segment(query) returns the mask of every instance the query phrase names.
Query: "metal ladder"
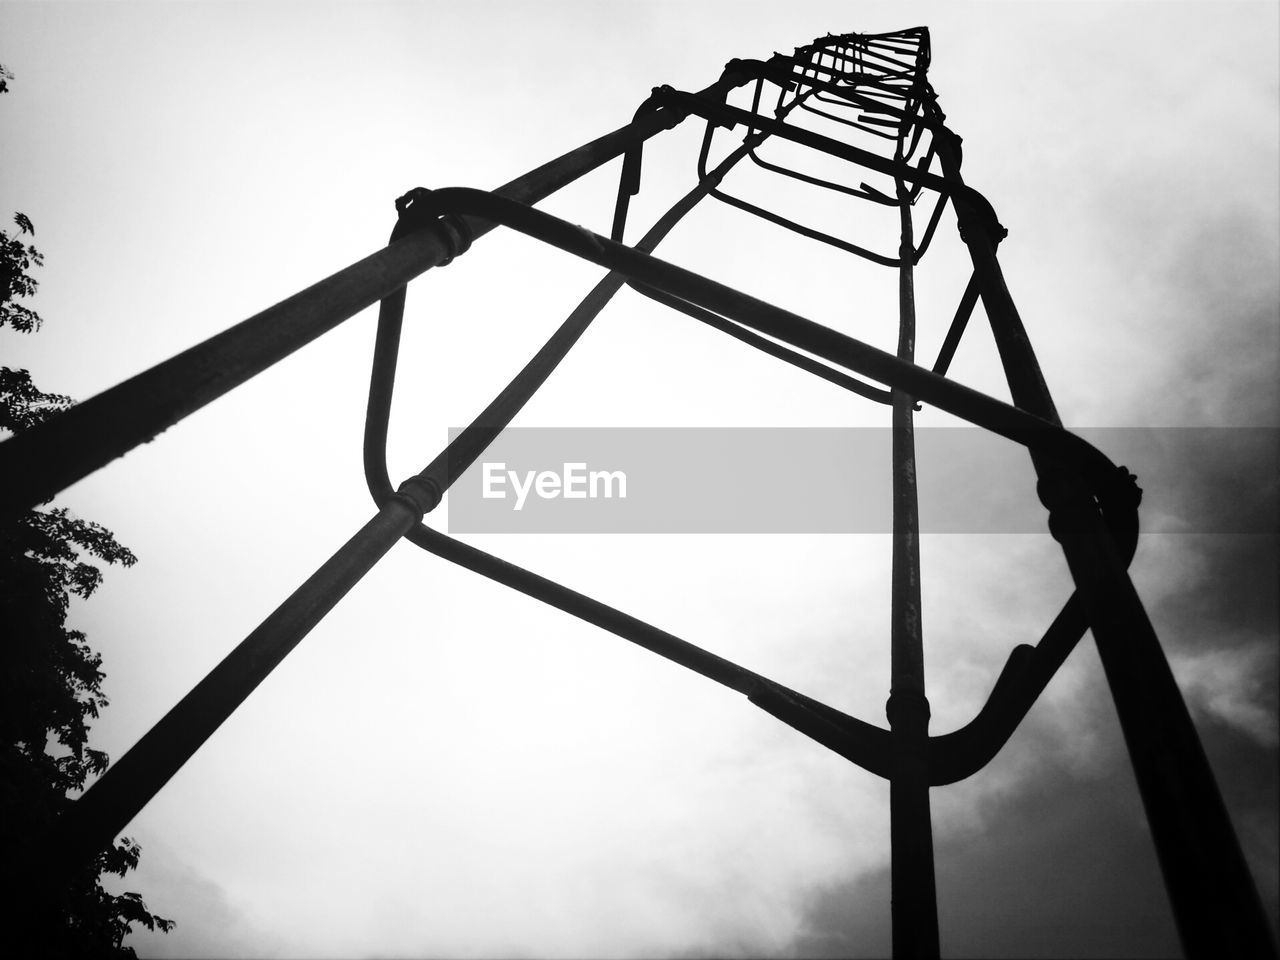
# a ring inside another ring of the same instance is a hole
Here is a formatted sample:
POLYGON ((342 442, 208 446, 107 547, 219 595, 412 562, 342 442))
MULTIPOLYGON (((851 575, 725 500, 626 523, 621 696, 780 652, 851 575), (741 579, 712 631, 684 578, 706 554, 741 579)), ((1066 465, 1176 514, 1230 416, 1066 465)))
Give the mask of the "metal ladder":
POLYGON ((1143 799, 1184 948, 1190 956, 1274 956, 1274 949, 1257 893, 1185 704, 1126 569, 1137 545, 1139 493, 1132 476, 1063 428, 995 254, 1004 232, 989 201, 961 180, 961 139, 949 129, 928 79, 929 30, 919 27, 890 33, 829 35, 770 60, 731 60, 718 80, 696 94, 657 87, 629 123, 490 192, 463 188, 411 191, 397 201, 399 217, 388 246, 235 326, 0 445, 0 523, 11 521, 373 304, 380 304, 363 448, 367 484, 378 509, 371 519, 71 806, 32 871, 54 884, 61 864, 86 860, 112 840, 304 636, 401 539, 589 622, 745 695, 753 704, 890 783, 894 954, 902 957, 939 955, 929 790, 973 775, 996 755, 1087 629, 1095 636, 1143 799), (421 521, 535 393, 606 304, 624 285, 790 364, 891 409, 893 440, 892 675, 887 729, 856 719, 584 595, 429 528, 421 521), (980 712, 965 727, 944 736, 929 737, 920 616, 920 571, 913 413, 923 401, 1027 447, 1051 532, 1063 550, 1077 589, 1036 644, 1015 646, 980 712), (385 449, 407 283, 433 267, 443 266, 497 226, 515 230, 609 270, 503 392, 423 470, 395 487, 387 472, 385 449), (708 196, 899 273, 900 319, 897 351, 891 354, 652 256, 652 252, 678 221, 708 196), (779 175, 900 211, 898 251, 873 251, 791 220, 720 189, 727 173, 745 159, 779 175), (932 370, 915 364, 914 273, 950 201, 974 269, 932 370), (696 184, 631 247, 623 243, 630 199, 639 191, 644 142, 692 116, 706 121, 696 184), (610 238, 534 209, 537 202, 619 156, 623 163, 610 238), (948 366, 979 297, 989 320, 1012 396, 1012 406, 947 379, 948 366), (757 149, 769 139, 787 140, 889 179, 894 192, 823 179, 764 160, 757 149), (788 122, 797 109, 823 116, 863 146, 788 122), (718 130, 740 128, 741 142, 710 170, 708 157, 718 130), (912 205, 926 190, 937 196, 917 244, 912 205), (731 92, 750 87, 751 109, 729 105, 731 92), (760 108, 777 89, 771 117, 760 108))

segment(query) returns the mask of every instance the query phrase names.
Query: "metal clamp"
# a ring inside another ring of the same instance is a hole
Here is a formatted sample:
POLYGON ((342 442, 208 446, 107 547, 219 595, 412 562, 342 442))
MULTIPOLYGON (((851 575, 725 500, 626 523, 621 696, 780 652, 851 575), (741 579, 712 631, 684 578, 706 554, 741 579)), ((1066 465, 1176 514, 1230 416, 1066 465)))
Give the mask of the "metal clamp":
POLYGON ((469 249, 474 239, 474 234, 464 217, 456 214, 438 214, 431 210, 427 201, 434 191, 424 187, 416 187, 396 199, 395 204, 399 216, 390 238, 391 243, 411 233, 434 226, 444 228, 438 232, 448 250, 448 256, 437 265, 445 266, 469 249))

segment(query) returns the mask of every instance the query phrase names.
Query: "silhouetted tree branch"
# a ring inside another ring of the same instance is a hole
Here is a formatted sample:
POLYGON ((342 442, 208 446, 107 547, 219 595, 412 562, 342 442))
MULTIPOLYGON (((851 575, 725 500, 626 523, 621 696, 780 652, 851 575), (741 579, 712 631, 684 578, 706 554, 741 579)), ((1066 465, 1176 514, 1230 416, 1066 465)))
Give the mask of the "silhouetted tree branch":
MULTIPOLYGON (((71 596, 89 598, 103 579, 93 560, 130 567, 137 558, 101 525, 74 517, 62 507, 32 510, 21 521, 0 530, 0 620, 5 640, 0 646, 0 846, 9 862, 39 862, 41 852, 30 847, 49 832, 78 790, 108 766, 107 754, 88 745, 88 725, 108 703, 102 692, 102 658, 90 648, 83 633, 65 626, 71 596)), ((125 837, 105 849, 72 876, 60 877, 53 896, 6 898, 7 913, 20 901, 24 913, 6 918, 0 937, 12 957, 133 957, 134 950, 122 944, 133 924, 168 932, 174 923, 149 913, 139 893, 110 894, 100 886, 104 872, 122 876, 138 865, 140 847, 125 837)), ((24 238, 35 235, 30 218, 18 212, 16 235, 0 230, 0 325, 23 335, 38 331, 42 320, 32 308, 14 301, 34 294, 38 284, 29 272, 43 263, 42 254, 24 238)), ((40 391, 26 370, 0 367, 0 435, 20 432, 73 405, 70 397, 40 391)), ((14 75, 0 65, 0 94, 14 75)))

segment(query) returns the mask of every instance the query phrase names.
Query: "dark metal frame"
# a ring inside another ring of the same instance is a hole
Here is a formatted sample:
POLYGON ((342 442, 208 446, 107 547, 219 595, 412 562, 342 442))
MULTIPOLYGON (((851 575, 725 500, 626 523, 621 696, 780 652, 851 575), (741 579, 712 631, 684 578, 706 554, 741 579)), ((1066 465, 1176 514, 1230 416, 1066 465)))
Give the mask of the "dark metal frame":
POLYGON ((720 80, 695 95, 658 87, 629 124, 490 192, 459 188, 411 191, 396 204, 401 215, 388 246, 264 312, 0 445, 0 522, 8 522, 237 386, 371 304, 381 302, 364 442, 365 473, 377 511, 362 528, 74 803, 39 849, 40 864, 18 863, 30 891, 57 883, 68 863, 85 860, 109 843, 321 618, 400 538, 593 624, 746 695, 753 704, 891 783, 895 956, 937 956, 938 947, 928 790, 973 775, 999 751, 1087 628, 1093 631, 1116 705, 1185 948, 1190 956, 1274 956, 1267 921, 1192 722, 1126 569, 1137 543, 1139 493, 1129 473, 1062 427, 994 251, 1004 233, 989 203, 961 180, 959 138, 948 130, 926 75, 930 52, 926 28, 876 35, 832 35, 768 62, 731 60, 720 80), (858 720, 593 599, 431 529, 421 521, 545 381, 595 317, 623 285, 861 396, 892 406, 894 427, 894 529, 893 678, 886 729, 858 720), (1028 447, 1052 534, 1061 544, 1077 588, 1037 644, 1014 647, 983 708, 967 726, 944 736, 929 737, 919 621, 919 566, 911 420, 917 400, 929 403, 1028 447), (384 457, 407 282, 446 263, 499 224, 609 269, 607 274, 491 404, 424 469, 394 488, 384 457), (897 354, 888 353, 652 256, 661 239, 707 195, 899 271, 901 322, 897 354), (717 189, 744 156, 770 169, 902 211, 899 256, 888 258, 792 222, 717 189), (913 272, 949 200, 975 268, 933 372, 915 364, 913 272), (697 183, 634 247, 623 245, 629 198, 639 190, 642 144, 691 115, 707 120, 697 183), (624 159, 612 233, 607 239, 530 206, 618 156, 624 159), (979 296, 993 330, 1014 402, 1007 404, 943 377, 979 296), (761 162, 755 150, 771 136, 788 139, 893 178, 896 197, 864 185, 857 191, 761 162), (787 124, 787 114, 812 97, 875 114, 878 138, 892 122, 893 158, 787 124), (744 141, 711 171, 706 163, 714 128, 744 124, 744 141), (939 195, 920 247, 913 247, 912 203, 925 188, 939 195), (729 92, 755 81, 751 111, 728 105, 729 92), (764 83, 780 88, 773 119, 758 112, 764 83), (927 131, 930 143, 919 162, 910 162, 927 131))

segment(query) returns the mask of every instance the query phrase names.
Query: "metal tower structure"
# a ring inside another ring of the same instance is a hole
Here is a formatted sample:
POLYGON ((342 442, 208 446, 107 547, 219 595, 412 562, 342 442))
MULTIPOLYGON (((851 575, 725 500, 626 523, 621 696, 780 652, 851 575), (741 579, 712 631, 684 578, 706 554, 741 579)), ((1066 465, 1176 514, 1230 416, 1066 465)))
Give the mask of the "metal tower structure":
POLYGON ((1086 630, 1092 630, 1114 699, 1185 950, 1193 957, 1274 955, 1267 922, 1194 726, 1127 570, 1137 542, 1139 494, 1133 476, 1063 427, 995 255, 1004 232, 989 201, 961 179, 961 138, 950 130, 928 78, 930 43, 927 28, 888 33, 831 35, 767 60, 731 60, 717 81, 696 93, 657 87, 629 123, 492 191, 462 188, 413 190, 396 201, 400 216, 387 246, 244 322, 0 445, 6 523, 254 376, 368 306, 380 304, 362 456, 376 510, 371 519, 94 784, 64 817, 57 835, 39 844, 40 884, 56 883, 61 864, 86 859, 113 839, 234 710, 375 563, 401 539, 589 622, 736 691, 770 714, 890 783, 894 956, 939 955, 929 791, 977 773, 999 751, 1086 630), (546 380, 600 311, 624 284, 700 322, 892 410, 893 490, 891 677, 886 728, 854 718, 615 609, 434 530, 421 522, 546 380), (1051 532, 1060 545, 1077 588, 1037 644, 1014 647, 983 708, 965 728, 930 737, 923 657, 913 415, 917 402, 928 403, 1027 447, 1051 532), (515 230, 609 271, 506 388, 423 470, 394 486, 386 468, 385 447, 407 283, 433 267, 443 266, 497 227, 515 230), (657 258, 652 252, 677 222, 707 196, 897 272, 900 310, 897 351, 892 354, 657 258), (745 159, 777 174, 898 211, 899 247, 879 253, 786 218, 722 190, 726 174, 745 159), (974 269, 933 368, 915 363, 914 273, 950 203, 974 269), (633 245, 624 244, 630 198, 639 191, 644 142, 693 116, 706 123, 696 184, 633 245), (618 157, 623 166, 609 238, 536 210, 535 203, 618 157), (948 365, 979 298, 989 321, 1014 403, 1006 403, 947 379, 948 365), (863 181, 856 187, 777 165, 758 154, 766 140, 786 140, 843 162, 863 181), (741 139, 722 161, 710 167, 712 138, 725 127, 741 139), (819 134, 792 121, 798 109, 826 117, 833 135, 819 134), (916 200, 928 194, 930 212, 922 226, 913 218, 916 200), (736 90, 750 95, 750 107, 730 103, 736 90))

